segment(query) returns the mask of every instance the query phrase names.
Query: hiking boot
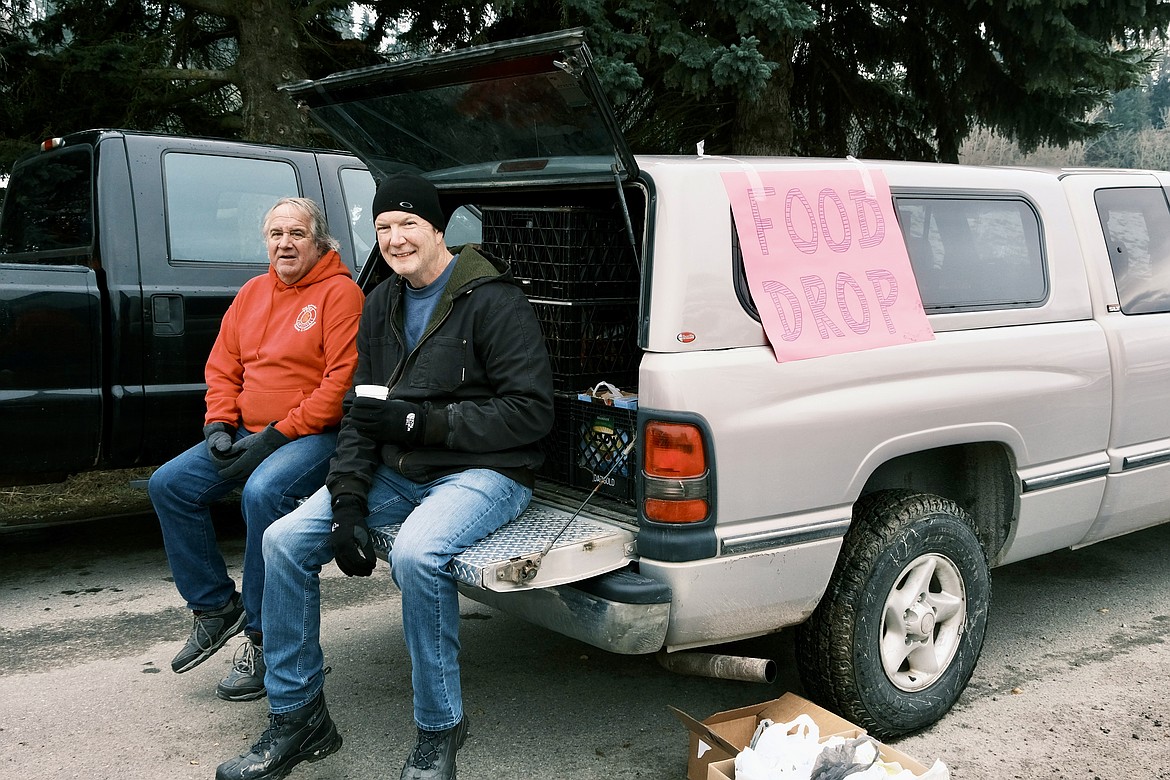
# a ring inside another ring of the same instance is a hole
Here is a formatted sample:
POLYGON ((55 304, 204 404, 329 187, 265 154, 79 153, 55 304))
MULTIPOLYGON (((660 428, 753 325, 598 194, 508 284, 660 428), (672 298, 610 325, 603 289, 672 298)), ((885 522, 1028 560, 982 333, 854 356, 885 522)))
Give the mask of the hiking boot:
POLYGON ((221 699, 229 701, 248 701, 260 698, 266 695, 264 675, 266 670, 262 646, 256 642, 254 638, 249 637, 237 650, 233 658, 233 669, 217 686, 216 694, 221 699))
POLYGON ((456 780, 456 752, 463 744, 469 732, 468 718, 465 714, 461 721, 454 727, 440 731, 427 731, 419 728, 417 742, 401 772, 400 780, 456 780))
POLYGON ((278 780, 285 777, 301 761, 316 762, 337 751, 342 746, 342 739, 327 711, 322 690, 310 703, 289 713, 269 715, 269 725, 249 752, 223 763, 217 768, 216 780, 278 780))
POLYGON ((237 634, 243 629, 246 618, 240 595, 236 592, 225 606, 213 611, 195 611, 192 632, 185 645, 173 659, 171 664, 174 673, 183 673, 202 663, 217 651, 233 636, 237 634))

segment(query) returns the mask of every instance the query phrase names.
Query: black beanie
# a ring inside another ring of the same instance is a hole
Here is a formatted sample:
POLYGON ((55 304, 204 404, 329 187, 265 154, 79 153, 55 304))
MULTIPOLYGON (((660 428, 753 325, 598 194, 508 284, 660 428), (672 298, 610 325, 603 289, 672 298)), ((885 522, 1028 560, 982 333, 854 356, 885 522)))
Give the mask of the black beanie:
POLYGON ((416 214, 424 219, 440 232, 445 231, 447 219, 439 203, 437 190, 431 182, 417 174, 404 172, 391 175, 380 184, 373 199, 372 208, 374 219, 381 213, 392 211, 401 211, 416 214))

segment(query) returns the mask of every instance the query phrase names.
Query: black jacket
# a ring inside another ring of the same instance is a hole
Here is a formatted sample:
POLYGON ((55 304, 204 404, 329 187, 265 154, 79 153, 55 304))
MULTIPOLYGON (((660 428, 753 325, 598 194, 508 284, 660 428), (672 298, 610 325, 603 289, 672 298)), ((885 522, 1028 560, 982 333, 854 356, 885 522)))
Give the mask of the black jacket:
MULTIPOLYGON (((423 404, 427 410, 424 444, 416 448, 372 441, 343 420, 327 483, 333 497, 347 493, 366 497, 374 470, 380 462, 419 483, 470 468, 491 468, 530 486, 543 457, 536 443, 553 428, 552 375, 545 343, 533 311, 521 289, 513 281, 506 264, 467 246, 458 249, 458 262, 417 347, 406 355, 403 322, 403 279, 394 273, 367 297, 357 334, 358 362, 352 384, 387 384, 391 397, 423 404)), ((346 399, 346 410, 353 399, 352 388, 346 399)))

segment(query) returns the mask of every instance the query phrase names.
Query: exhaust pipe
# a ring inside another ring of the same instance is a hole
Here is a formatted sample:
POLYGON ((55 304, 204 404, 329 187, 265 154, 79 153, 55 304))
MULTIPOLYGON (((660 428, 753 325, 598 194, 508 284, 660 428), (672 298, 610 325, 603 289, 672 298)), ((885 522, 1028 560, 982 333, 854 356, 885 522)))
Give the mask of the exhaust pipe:
POLYGON ((773 683, 777 675, 776 662, 770 659, 744 657, 719 654, 688 652, 668 653, 661 649, 656 655, 660 665, 670 671, 683 674, 749 682, 773 683))

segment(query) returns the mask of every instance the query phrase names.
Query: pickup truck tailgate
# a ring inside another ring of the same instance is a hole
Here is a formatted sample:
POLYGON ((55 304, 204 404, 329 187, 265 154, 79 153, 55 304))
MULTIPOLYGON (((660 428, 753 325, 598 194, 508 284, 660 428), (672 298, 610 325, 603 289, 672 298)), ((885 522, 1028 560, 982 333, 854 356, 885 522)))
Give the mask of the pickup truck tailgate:
MULTIPOLYGON (((621 568, 635 557, 635 532, 617 523, 581 515, 569 522, 573 512, 534 499, 524 513, 454 558, 452 565, 454 575, 459 582, 472 587, 501 592, 542 588, 575 582, 621 568), (546 546, 555 539, 548 553, 541 556, 546 546)), ((371 529, 377 553, 386 558, 401 525, 371 529)))

